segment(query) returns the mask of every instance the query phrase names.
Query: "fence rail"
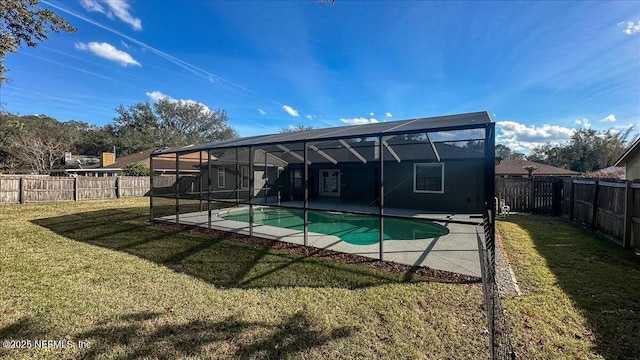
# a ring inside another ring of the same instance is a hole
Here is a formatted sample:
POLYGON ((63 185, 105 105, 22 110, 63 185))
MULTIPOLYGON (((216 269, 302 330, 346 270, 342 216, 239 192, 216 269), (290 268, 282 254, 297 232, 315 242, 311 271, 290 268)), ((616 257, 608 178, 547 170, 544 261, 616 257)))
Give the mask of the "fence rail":
POLYGON ((600 233, 626 248, 635 248, 640 249, 640 182, 587 179, 574 179, 546 177, 536 177, 531 179, 496 178, 496 193, 499 205, 508 205, 511 211, 521 211, 562 216, 573 222, 581 223, 592 230, 600 233))
POLYGON ((150 177, 133 177, 125 176, 96 178, 98 177, 74 177, 24 176, 0 176, 0 204, 14 204, 88 200, 97 199, 109 199, 131 197, 139 197, 147 195, 150 190, 150 177))

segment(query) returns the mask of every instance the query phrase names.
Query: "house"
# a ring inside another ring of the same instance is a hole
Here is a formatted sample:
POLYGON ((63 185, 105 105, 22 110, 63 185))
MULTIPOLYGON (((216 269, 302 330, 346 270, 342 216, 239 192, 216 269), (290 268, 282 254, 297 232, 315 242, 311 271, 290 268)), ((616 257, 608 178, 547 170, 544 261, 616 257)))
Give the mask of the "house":
MULTIPOLYGON (((484 152, 471 150, 446 143, 434 143, 432 148, 425 136, 424 140, 404 139, 391 139, 383 143, 386 155, 385 171, 393 175, 385 179, 386 198, 385 205, 391 207, 460 212, 463 206, 468 213, 481 213, 484 205, 484 200, 480 194, 485 183, 484 176, 468 176, 483 173, 484 152), (447 201, 442 201, 446 193, 447 201)), ((373 138, 326 141, 307 154, 308 182, 308 200, 321 201, 355 203, 376 207, 379 202, 380 173, 378 140, 373 138)), ((303 201, 305 190, 303 185, 304 163, 299 157, 302 152, 289 145, 280 145, 280 148, 255 148, 253 157, 254 189, 253 196, 266 202, 303 201)), ((235 163, 235 150, 223 150, 212 156, 211 175, 207 166, 203 168, 202 178, 211 178, 214 199, 249 199, 250 161, 235 163)), ((241 156, 248 158, 248 151, 241 156)))
POLYGON ((545 176, 568 177, 581 175, 580 173, 570 170, 544 164, 526 160, 502 159, 495 167, 495 176, 505 178, 505 177, 514 178, 525 178, 529 176, 526 168, 531 166, 536 168, 531 175, 535 176, 545 176))
MULTIPOLYGON (((150 154, 159 149, 147 149, 147 150, 131 154, 118 158, 112 153, 101 153, 99 163, 79 169, 65 169, 66 174, 73 174, 77 176, 90 176, 101 177, 116 176, 120 175, 127 164, 136 163, 140 163, 145 165, 150 168, 150 154)), ((161 158, 154 159, 154 170, 156 174, 163 175, 175 174, 176 170, 176 165, 175 161, 161 158)), ((199 172, 199 163, 198 159, 188 159, 183 157, 179 163, 179 171, 183 173, 195 173, 199 172)))
POLYGON ((626 180, 636 180, 640 179, 640 138, 638 138, 625 152, 616 162, 613 166, 624 166, 626 173, 626 180))

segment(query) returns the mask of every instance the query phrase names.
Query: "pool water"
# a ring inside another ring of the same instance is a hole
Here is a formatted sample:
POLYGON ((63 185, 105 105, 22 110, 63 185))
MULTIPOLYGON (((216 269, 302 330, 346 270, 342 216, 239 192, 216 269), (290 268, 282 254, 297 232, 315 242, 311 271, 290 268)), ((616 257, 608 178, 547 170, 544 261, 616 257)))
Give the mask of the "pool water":
MULTIPOLYGON (((367 245, 379 243, 379 218, 375 215, 348 214, 325 211, 308 211, 308 217, 309 225, 307 229, 311 232, 336 236, 346 242, 357 245, 367 245)), ((449 230, 444 226, 425 220, 390 218, 384 218, 384 240, 406 240, 434 238, 448 234, 449 230)), ((254 210, 254 224, 266 225, 302 231, 304 220, 304 210, 275 208, 259 208, 254 210)), ((222 216, 224 219, 245 222, 249 222, 249 210, 244 210, 230 213, 222 216)))

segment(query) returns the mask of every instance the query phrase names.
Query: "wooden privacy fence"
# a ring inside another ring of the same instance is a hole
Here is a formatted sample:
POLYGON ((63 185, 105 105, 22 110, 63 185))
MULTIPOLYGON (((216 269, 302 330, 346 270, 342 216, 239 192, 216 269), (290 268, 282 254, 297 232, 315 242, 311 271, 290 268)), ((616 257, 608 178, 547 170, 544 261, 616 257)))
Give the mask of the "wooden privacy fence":
POLYGON ((112 177, 52 177, 14 176, 0 176, 0 204, 12 204, 86 200, 131 197, 138 197, 147 195, 150 189, 150 177, 130 177, 126 176, 112 177))
POLYGON ((520 211, 558 216, 562 216, 573 222, 581 223, 593 230, 603 234, 617 243, 627 248, 632 247, 640 249, 640 182, 582 179, 541 177, 530 179, 496 178, 496 194, 499 205, 509 205, 511 211, 520 211))
POLYGON ((640 248, 640 182, 622 182, 591 180, 575 180, 571 181, 568 199, 564 200, 569 202, 569 220, 581 223, 596 231, 603 233, 616 242, 625 247, 631 247, 640 248))
POLYGON ((561 214, 561 203, 563 183, 561 179, 551 178, 535 178, 531 179, 513 178, 496 178, 496 195, 499 201, 499 205, 505 205, 509 206, 511 211, 522 212, 530 212, 540 214, 548 214, 557 216, 561 214))

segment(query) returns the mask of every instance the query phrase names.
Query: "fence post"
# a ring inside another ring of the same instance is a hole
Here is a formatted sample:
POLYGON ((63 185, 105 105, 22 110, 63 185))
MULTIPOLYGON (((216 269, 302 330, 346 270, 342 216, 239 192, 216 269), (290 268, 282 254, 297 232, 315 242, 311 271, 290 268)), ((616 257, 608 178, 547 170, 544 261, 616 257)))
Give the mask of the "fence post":
POLYGON ((623 244, 624 249, 628 249, 632 247, 632 226, 633 222, 634 198, 634 191, 631 187, 631 181, 626 181, 625 191, 624 214, 623 244))
POLYGON ((22 175, 19 179, 19 192, 20 190, 19 198, 19 202, 20 204, 24 204, 25 202, 25 195, 24 182, 24 178, 22 175))
POLYGON ((529 193, 529 202, 530 212, 533 214, 535 210, 535 202, 534 179, 532 178, 530 178, 530 183, 529 181, 530 186, 529 193))
POLYGON ((554 178, 552 182, 552 199, 551 203, 552 207, 552 216, 562 216, 562 201, 564 197, 563 188, 563 181, 559 179, 554 178))
POLYGON ((74 201, 79 201, 79 193, 78 178, 77 176, 73 178, 74 180, 74 193, 73 191, 74 197, 73 195, 74 201))
POLYGON ((121 176, 116 176, 115 186, 116 198, 121 198, 120 181, 121 176))
POLYGON ((598 207, 599 187, 599 182, 597 179, 595 182, 595 187, 593 199, 592 204, 592 213, 591 230, 596 232, 597 228, 597 217, 598 207))
POLYGON ((573 223, 574 218, 574 214, 575 194, 574 196, 575 188, 575 184, 574 179, 571 179, 571 183, 570 190, 571 191, 569 205, 569 221, 573 223))

